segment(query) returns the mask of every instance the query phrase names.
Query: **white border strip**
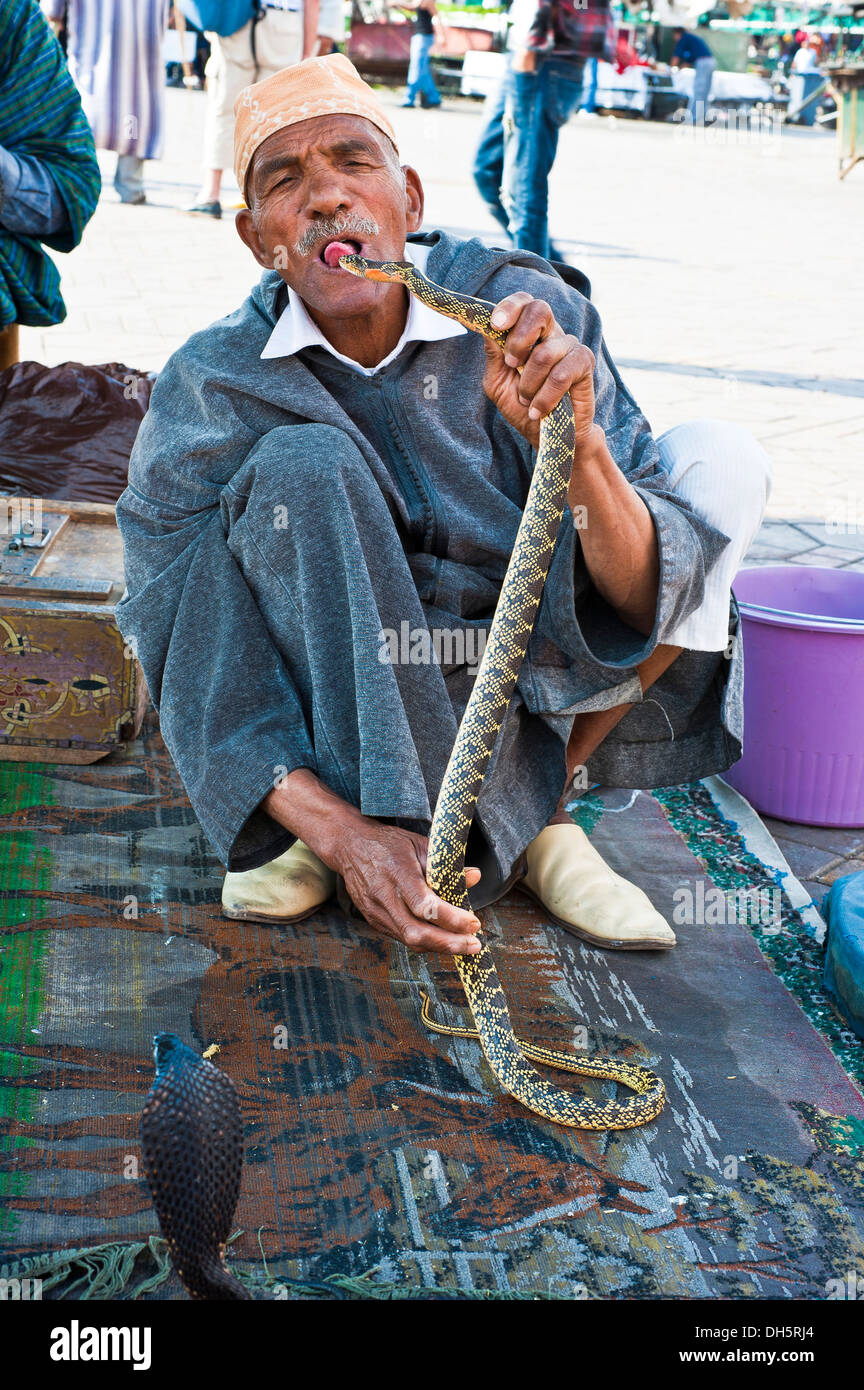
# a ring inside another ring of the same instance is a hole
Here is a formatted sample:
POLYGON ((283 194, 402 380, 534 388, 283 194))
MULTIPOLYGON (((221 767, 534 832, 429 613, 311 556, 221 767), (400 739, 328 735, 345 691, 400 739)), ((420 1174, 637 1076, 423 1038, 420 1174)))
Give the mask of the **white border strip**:
POLYGON ((810 935, 821 945, 825 937, 826 925, 809 894, 791 869, 780 848, 758 814, 747 800, 717 774, 701 780, 719 811, 741 833, 747 849, 773 870, 778 881, 792 906, 799 912, 810 935))

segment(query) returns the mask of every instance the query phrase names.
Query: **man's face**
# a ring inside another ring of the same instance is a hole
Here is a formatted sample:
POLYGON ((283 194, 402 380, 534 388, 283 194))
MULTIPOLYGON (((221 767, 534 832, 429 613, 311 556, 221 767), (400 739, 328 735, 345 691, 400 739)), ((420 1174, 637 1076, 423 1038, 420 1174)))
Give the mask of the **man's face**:
POLYGON ((401 168, 388 138, 367 119, 346 115, 314 117, 272 134, 255 152, 246 182, 250 209, 237 214, 238 233, 263 267, 274 268, 309 308, 336 319, 370 311, 390 286, 361 279, 324 260, 326 248, 333 241, 347 242, 358 254, 373 260, 403 260, 406 234, 416 230, 422 222, 423 196, 418 174, 408 166, 401 168))

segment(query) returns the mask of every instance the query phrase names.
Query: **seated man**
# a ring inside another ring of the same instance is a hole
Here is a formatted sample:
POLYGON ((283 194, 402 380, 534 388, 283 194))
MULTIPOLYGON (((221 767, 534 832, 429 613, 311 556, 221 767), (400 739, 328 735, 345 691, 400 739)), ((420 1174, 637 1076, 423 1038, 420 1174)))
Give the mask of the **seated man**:
POLYGON ((569 390, 575 411, 576 451, 565 514, 529 650, 480 795, 469 851, 471 905, 484 906, 519 881, 563 926, 600 947, 659 948, 675 945, 674 934, 643 893, 609 869, 565 812, 571 780, 648 788, 725 770, 740 754, 740 658, 737 635, 730 640, 730 581, 759 524, 767 492, 767 458, 751 437, 736 426, 690 423, 656 441, 605 351, 597 310, 534 253, 493 249, 434 230, 420 237, 424 193, 416 170, 400 165, 388 117, 345 57, 334 55, 305 61, 250 88, 238 99, 235 168, 250 207, 237 216, 238 233, 267 272, 239 310, 195 336, 172 357, 156 384, 117 511, 125 545, 128 589, 117 619, 140 656, 166 741, 203 827, 228 868, 222 900, 229 917, 292 922, 315 910, 337 887, 373 927, 417 950, 472 953, 479 919, 438 899, 424 883, 425 836, 526 499, 542 418, 569 390), (506 353, 417 302, 402 285, 369 282, 339 268, 338 257, 351 249, 372 260, 413 260, 435 282, 497 303, 496 320, 510 332, 506 353))

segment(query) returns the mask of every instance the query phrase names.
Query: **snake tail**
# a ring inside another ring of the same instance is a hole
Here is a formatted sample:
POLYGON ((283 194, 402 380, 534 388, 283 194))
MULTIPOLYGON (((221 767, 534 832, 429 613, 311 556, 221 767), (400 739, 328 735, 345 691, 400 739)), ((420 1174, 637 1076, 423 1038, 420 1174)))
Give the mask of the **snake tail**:
POLYGON ((139 1127, 146 1176, 155 1209, 178 1276, 194 1300, 240 1301, 252 1297, 225 1265, 223 1256, 240 1190, 243 1149, 241 1114, 238 1096, 230 1077, 192 1051, 173 1033, 159 1033, 154 1039, 156 1078, 144 1106, 139 1127))
MULTIPOLYGON (((610 1114, 609 1103, 599 1105, 590 1098, 575 1100, 568 1096, 574 1106, 579 1107, 575 1119, 557 1121, 580 1129, 604 1131, 638 1127, 657 1117, 665 1104, 665 1085, 658 1075, 644 1066, 622 1059, 578 1057, 573 1054, 537 1045, 520 1038, 515 1038, 516 1045, 526 1059, 549 1067, 594 1079, 620 1083, 637 1093, 638 1103, 610 1102, 619 1108, 610 1114)), ((442 1024, 432 1016, 429 997, 421 991, 422 1004, 421 1017, 426 1026, 433 1032, 483 1042, 479 1029, 442 1024)), ((536 1107, 523 1101, 531 1110, 536 1107)), ((545 1115, 545 1109, 536 1112, 545 1115)))

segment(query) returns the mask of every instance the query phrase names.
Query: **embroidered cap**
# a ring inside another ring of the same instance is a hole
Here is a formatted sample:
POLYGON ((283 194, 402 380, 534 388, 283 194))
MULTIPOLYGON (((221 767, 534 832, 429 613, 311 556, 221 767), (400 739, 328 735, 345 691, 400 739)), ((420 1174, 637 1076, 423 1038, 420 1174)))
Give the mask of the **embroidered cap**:
POLYGON ((343 54, 336 53, 306 59, 242 90, 235 103, 234 170, 240 188, 245 193, 245 181, 252 158, 257 148, 272 134, 296 123, 327 114, 343 114, 360 116, 375 124, 396 145, 395 134, 388 118, 370 86, 361 78, 353 65, 343 54))

